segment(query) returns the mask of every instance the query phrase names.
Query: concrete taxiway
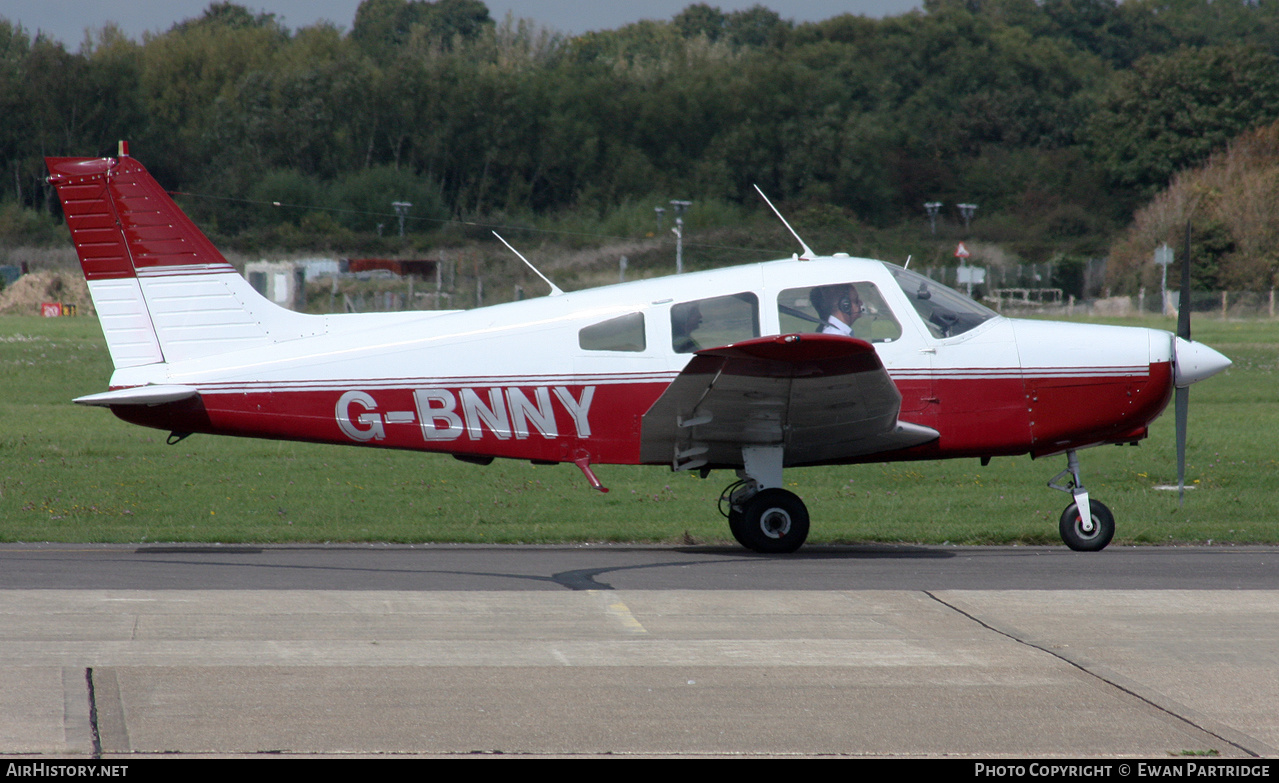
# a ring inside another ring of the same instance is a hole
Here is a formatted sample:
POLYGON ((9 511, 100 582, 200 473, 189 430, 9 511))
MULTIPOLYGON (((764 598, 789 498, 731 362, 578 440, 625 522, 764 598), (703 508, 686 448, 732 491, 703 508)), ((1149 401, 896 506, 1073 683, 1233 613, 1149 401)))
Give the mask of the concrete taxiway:
MULTIPOLYGON (((1279 756, 1279 592, 1271 589, 836 589, 687 588, 672 574, 673 589, 566 589, 549 579, 543 589, 339 589, 15 588, 0 589, 0 751, 11 754, 119 758, 137 754, 511 754, 796 756, 1146 756, 1214 752, 1224 757, 1279 756)), ((804 573, 798 561, 653 548, 633 551, 678 570, 671 562, 711 563, 732 583, 756 564, 804 573)), ((1255 551, 1261 564, 1276 562, 1274 549, 1255 551)), ((599 560, 546 550, 582 565, 599 560)), ((40 557, 20 551, 16 559, 30 564, 40 557)))

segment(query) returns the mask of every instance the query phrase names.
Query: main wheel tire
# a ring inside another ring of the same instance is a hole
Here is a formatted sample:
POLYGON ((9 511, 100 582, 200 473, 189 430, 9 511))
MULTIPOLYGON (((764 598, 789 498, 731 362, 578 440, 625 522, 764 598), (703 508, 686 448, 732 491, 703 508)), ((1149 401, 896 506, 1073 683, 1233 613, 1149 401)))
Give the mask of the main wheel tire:
POLYGON ((1099 501, 1091 500, 1089 504, 1094 529, 1090 532, 1083 529, 1082 519, 1076 503, 1070 504, 1063 512, 1060 520, 1059 531, 1063 541, 1071 549, 1077 551, 1100 551, 1110 543, 1115 533, 1115 524, 1113 515, 1109 508, 1099 501))
POLYGON ((744 514, 741 510, 735 509, 730 509, 728 516, 728 522, 730 530, 735 540, 744 547, 750 548, 750 544, 748 539, 744 521, 744 514))
POLYGON ((776 488, 761 490, 746 503, 738 520, 730 514, 730 527, 734 536, 743 546, 760 553, 791 553, 800 548, 806 540, 809 530, 809 516, 805 505, 799 497, 788 491, 776 488))

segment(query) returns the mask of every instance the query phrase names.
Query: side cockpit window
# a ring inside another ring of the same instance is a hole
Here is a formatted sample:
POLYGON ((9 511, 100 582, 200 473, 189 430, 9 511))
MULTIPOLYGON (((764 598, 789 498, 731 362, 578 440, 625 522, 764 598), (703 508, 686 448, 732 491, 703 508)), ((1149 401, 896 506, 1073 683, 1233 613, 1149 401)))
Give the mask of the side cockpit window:
POLYGON ((689 301, 673 305, 670 309, 672 341, 672 348, 677 353, 691 353, 701 349, 723 346, 760 336, 758 299, 753 293, 745 292, 733 295, 689 301))
POLYGON ((791 333, 814 332, 852 336, 872 342, 889 342, 899 339, 902 332, 900 324, 884 301, 879 290, 874 284, 866 282, 848 282, 820 286, 786 289, 778 297, 779 323, 783 334, 791 333))
POLYGON ((932 336, 936 338, 948 338, 964 333, 999 315, 995 312, 964 295, 917 273, 889 264, 885 264, 902 290, 925 324, 932 336))
POLYGON ((598 351, 612 351, 643 352, 646 346, 644 314, 637 312, 618 317, 585 327, 579 333, 579 345, 583 350, 598 351))

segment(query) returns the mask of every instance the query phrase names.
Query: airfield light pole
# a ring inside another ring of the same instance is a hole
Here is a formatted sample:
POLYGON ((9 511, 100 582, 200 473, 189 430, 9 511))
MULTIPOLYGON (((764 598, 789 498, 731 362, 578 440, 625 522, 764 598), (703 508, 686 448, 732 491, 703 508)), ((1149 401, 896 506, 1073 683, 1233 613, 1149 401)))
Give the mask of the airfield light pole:
POLYGON ((666 210, 664 207, 659 206, 654 208, 657 220, 658 228, 658 233, 660 234, 663 228, 664 217, 666 210))
POLYGON ((959 209, 963 218, 966 232, 969 230, 971 220, 978 207, 978 205, 970 203, 961 203, 956 205, 959 209))
POLYGON ((934 201, 924 203, 924 207, 928 215, 930 223, 931 234, 935 237, 936 231, 936 223, 940 210, 943 205, 942 202, 934 201))
POLYGON ((670 203, 676 214, 674 232, 677 240, 676 273, 682 275, 682 238, 684 223, 681 215, 692 205, 692 201, 682 200, 671 200, 670 203))
POLYGON ((395 201, 392 205, 398 218, 399 224, 399 234, 402 239, 405 235, 405 223, 408 212, 412 205, 410 202, 400 201, 395 201))

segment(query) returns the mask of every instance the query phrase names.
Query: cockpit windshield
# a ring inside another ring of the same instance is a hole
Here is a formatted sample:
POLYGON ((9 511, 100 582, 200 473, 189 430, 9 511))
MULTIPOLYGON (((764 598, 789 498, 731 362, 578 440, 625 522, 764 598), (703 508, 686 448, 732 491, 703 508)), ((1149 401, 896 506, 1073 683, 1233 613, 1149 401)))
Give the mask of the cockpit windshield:
POLYGON ((964 295, 917 273, 886 263, 885 265, 920 316, 933 336, 939 338, 953 337, 973 329, 998 314, 964 295))

